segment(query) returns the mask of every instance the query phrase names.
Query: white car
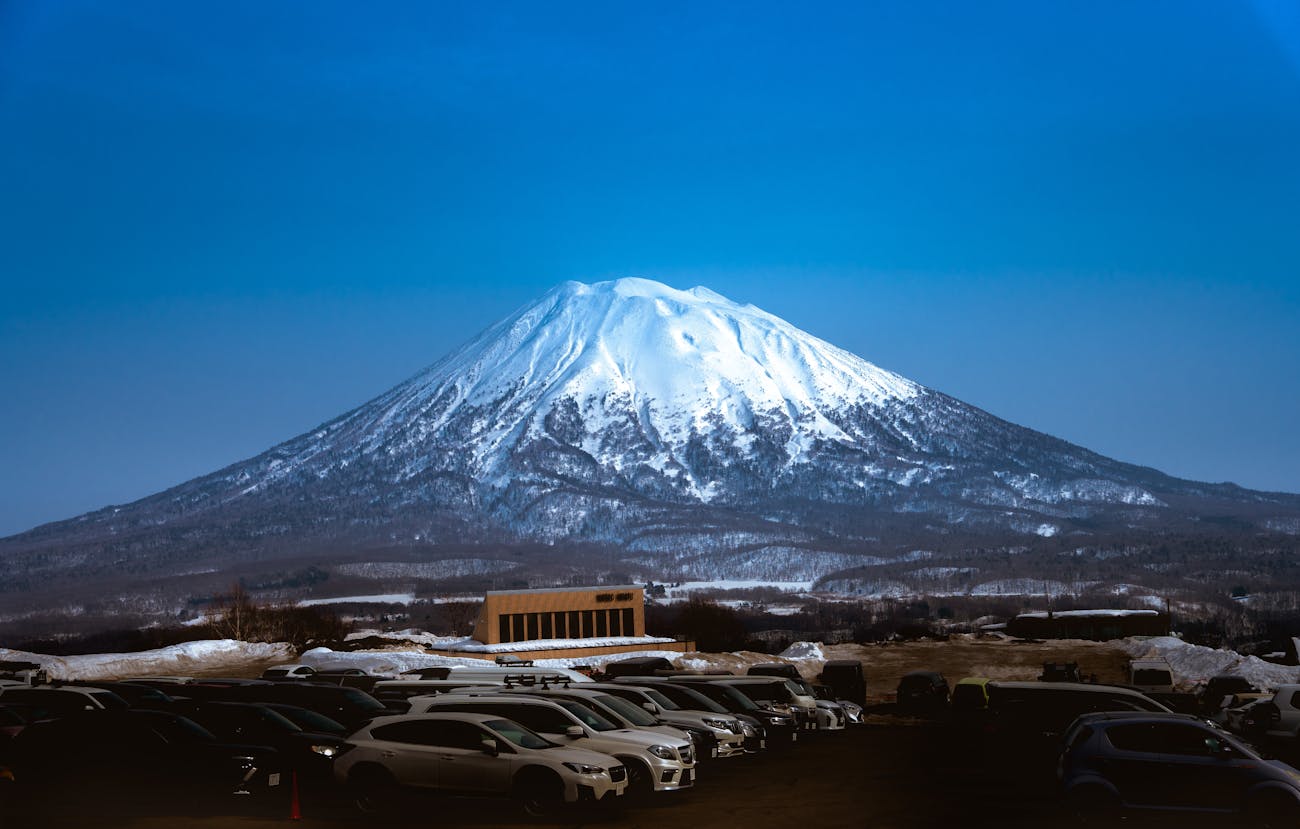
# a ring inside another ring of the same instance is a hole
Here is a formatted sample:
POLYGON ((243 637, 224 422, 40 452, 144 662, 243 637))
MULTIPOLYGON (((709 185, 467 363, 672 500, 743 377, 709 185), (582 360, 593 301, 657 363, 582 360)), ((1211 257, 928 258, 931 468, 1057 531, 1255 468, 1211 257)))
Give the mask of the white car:
POLYGON ((410 713, 456 711, 488 714, 518 722, 552 742, 584 748, 616 757, 627 769, 630 794, 640 797, 652 792, 666 792, 691 788, 695 782, 695 754, 689 741, 653 732, 621 728, 577 702, 497 693, 471 694, 465 690, 431 697, 413 698, 410 713))
POLYGON ((529 816, 552 814, 564 804, 587 803, 607 805, 617 802, 627 789, 626 769, 617 759, 594 751, 558 745, 517 723, 494 714, 443 712, 377 718, 348 738, 348 746, 334 763, 334 779, 348 786, 358 807, 371 813, 391 807, 401 787, 452 795, 514 798, 529 816))
POLYGON ((261 679, 306 679, 315 675, 316 671, 313 667, 302 664, 287 664, 270 667, 261 674, 261 679))

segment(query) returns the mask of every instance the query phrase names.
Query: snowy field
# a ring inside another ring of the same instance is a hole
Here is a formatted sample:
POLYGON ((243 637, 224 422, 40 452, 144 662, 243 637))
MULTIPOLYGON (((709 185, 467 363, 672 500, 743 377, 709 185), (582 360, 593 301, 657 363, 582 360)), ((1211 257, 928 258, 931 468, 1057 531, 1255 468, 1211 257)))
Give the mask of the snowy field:
MULTIPOLYGON (((393 674, 420 667, 459 665, 483 666, 483 658, 439 656, 424 652, 423 647, 446 649, 449 642, 464 642, 463 637, 438 637, 412 630, 383 635, 395 639, 390 647, 346 652, 317 647, 297 656, 287 644, 244 643, 233 640, 196 641, 138 653, 104 654, 58 657, 0 648, 0 660, 40 662, 54 679, 109 679, 126 677, 188 675, 219 670, 241 676, 268 662, 300 662, 318 668, 354 667, 378 674, 393 674)), ((1300 683, 1300 668, 1274 664, 1226 650, 1191 645, 1173 637, 1137 637, 1106 643, 1134 657, 1161 656, 1170 662, 1179 690, 1191 690, 1215 674, 1236 673, 1262 689, 1271 690, 1281 685, 1300 683)), ((716 654, 656 650, 655 642, 668 641, 647 637, 600 640, 602 644, 645 644, 645 648, 626 653, 535 661, 541 667, 570 667, 583 664, 595 667, 633 656, 661 656, 688 670, 741 670, 757 661, 792 661, 805 676, 815 676, 826 657, 825 646, 815 642, 796 642, 778 657, 748 652, 716 654)), ((590 640, 549 640, 537 646, 570 647, 591 644, 590 640)), ((862 652, 869 674, 872 669, 872 650, 862 652)), ((510 652, 526 653, 525 643, 512 643, 510 652)), ((924 649, 943 648, 943 643, 926 643, 924 649)), ((899 643, 890 647, 905 651, 910 644, 899 643)), ((996 647, 1016 648, 1014 642, 996 647)), ((354 636, 376 635, 372 630, 354 636)))

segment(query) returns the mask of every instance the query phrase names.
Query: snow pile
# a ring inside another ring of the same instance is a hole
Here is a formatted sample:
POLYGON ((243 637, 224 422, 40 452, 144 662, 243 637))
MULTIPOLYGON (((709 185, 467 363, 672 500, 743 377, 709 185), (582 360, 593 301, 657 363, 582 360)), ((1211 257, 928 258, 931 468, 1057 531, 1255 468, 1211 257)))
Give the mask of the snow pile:
POLYGON ((52 679, 110 680, 119 678, 170 675, 187 675, 196 670, 210 670, 227 666, 237 670, 252 662, 272 660, 293 661, 293 649, 286 643, 251 643, 226 639, 194 641, 141 652, 80 655, 59 657, 0 648, 0 660, 34 662, 43 666, 52 679))
POLYGON ((442 649, 450 644, 464 641, 465 637, 461 636, 442 636, 431 634, 419 629, 410 628, 399 631, 382 631, 375 629, 367 629, 354 632, 347 635, 344 641, 352 641, 371 638, 384 639, 403 644, 413 643, 436 649, 442 649))
MULTIPOLYGON (((339 652, 323 647, 312 649, 304 653, 298 661, 316 668, 359 668, 373 674, 397 674, 418 668, 452 666, 486 667, 495 663, 476 657, 449 657, 408 650, 339 652)), ((578 665, 602 666, 609 662, 635 657, 650 656, 672 659, 682 656, 678 652, 646 650, 642 651, 555 659, 538 659, 534 664, 540 667, 557 668, 571 668, 578 665)))
POLYGON ((825 657, 822 644, 818 642, 805 642, 801 641, 793 643, 779 655, 783 658, 793 660, 812 660, 825 661, 825 657))
POLYGON ((1233 651, 1189 644, 1173 637, 1119 639, 1119 646, 1135 658, 1162 657, 1168 661, 1175 676, 1175 684, 1186 689, 1217 674, 1232 674, 1241 676, 1261 690, 1271 690, 1281 685, 1300 682, 1300 668, 1270 663, 1253 656, 1243 656, 1233 651))
POLYGON ((416 598, 414 593, 392 593, 394 594, 362 595, 299 600, 297 604, 302 607, 347 603, 411 604, 416 598))

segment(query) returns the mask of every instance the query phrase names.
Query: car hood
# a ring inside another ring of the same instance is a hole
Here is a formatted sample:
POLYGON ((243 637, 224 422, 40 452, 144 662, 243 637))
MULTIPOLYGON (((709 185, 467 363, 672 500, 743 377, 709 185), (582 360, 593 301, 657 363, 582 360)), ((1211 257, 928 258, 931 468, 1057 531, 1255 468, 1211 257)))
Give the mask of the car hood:
POLYGON ((547 749, 540 752, 543 756, 558 762, 568 762, 599 766, 607 769, 612 766, 621 765, 621 761, 609 755, 592 750, 573 746, 560 746, 555 748, 547 749))

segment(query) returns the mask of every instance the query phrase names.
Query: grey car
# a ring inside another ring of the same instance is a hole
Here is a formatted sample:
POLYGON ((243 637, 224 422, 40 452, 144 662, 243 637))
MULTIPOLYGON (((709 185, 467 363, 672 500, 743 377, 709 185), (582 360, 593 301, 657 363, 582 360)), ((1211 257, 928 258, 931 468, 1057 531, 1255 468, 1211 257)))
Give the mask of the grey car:
POLYGON ((1081 815, 1115 813, 1130 810, 1162 810, 1245 813, 1268 825, 1294 825, 1300 817, 1300 772, 1279 761, 1267 760, 1220 728, 1189 715, 1139 712, 1107 712, 1081 715, 1068 730, 1058 769, 1063 795, 1071 811, 1081 815))

